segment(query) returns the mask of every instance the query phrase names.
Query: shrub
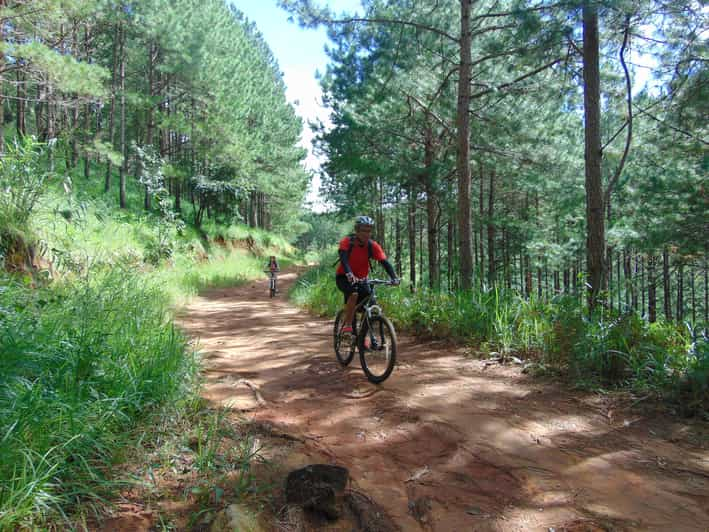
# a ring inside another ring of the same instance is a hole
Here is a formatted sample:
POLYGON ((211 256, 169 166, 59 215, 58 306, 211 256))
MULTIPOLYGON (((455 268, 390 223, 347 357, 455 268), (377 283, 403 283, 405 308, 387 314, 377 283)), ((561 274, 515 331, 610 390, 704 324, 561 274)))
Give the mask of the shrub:
POLYGON ((0 224, 3 228, 8 225, 15 225, 20 226, 26 223, 35 207, 50 174, 40 168, 40 159, 43 145, 30 135, 15 140, 6 146, 6 151, 0 159, 0 211, 0 224))

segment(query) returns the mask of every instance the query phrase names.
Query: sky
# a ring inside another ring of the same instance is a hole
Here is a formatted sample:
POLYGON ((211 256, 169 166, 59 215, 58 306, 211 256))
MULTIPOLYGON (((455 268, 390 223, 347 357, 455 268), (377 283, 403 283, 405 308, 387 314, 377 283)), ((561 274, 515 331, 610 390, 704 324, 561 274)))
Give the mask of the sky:
MULTIPOLYGON (((316 71, 324 72, 328 61, 324 48, 329 41, 324 28, 312 29, 305 29, 298 26, 297 22, 288 22, 289 14, 277 6, 277 0, 230 0, 249 20, 254 22, 268 44, 276 59, 282 72, 287 89, 285 94, 289 102, 297 102, 294 109, 303 120, 304 128, 300 144, 310 151, 304 165, 308 170, 312 170, 313 179, 307 198, 315 210, 323 210, 323 205, 317 193, 320 183, 317 171, 321 163, 312 153, 312 143, 313 135, 307 124, 308 120, 320 119, 327 124, 328 111, 321 106, 321 91, 316 76, 316 71)), ((360 0, 321 0, 322 4, 326 4, 336 12, 361 10, 360 0)))

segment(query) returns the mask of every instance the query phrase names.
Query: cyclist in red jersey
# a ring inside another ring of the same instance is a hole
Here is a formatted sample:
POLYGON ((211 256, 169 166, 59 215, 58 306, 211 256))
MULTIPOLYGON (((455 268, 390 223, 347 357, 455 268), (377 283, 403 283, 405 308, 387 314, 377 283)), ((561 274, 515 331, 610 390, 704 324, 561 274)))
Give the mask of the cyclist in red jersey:
POLYGON ((358 216, 355 221, 355 235, 344 237, 339 244, 339 253, 340 263, 336 271, 336 283, 339 290, 343 292, 345 304, 345 313, 343 333, 352 333, 351 325, 357 303, 370 293, 369 284, 356 282, 368 276, 370 267, 369 260, 371 258, 379 262, 384 268, 391 279, 393 284, 398 285, 399 281, 381 246, 370 238, 374 224, 372 218, 365 216, 358 216))

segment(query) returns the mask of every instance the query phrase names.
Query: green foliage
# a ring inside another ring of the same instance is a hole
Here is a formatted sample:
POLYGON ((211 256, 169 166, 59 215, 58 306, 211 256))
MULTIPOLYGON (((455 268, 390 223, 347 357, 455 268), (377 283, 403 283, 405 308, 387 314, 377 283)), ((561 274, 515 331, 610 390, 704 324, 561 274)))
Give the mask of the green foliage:
POLYGON ((308 228, 300 234, 296 241, 296 247, 304 251, 321 252, 331 246, 350 230, 350 223, 346 222, 347 227, 333 215, 325 213, 321 214, 315 213, 309 213, 303 218, 308 228))
POLYGON ((6 53, 10 55, 16 55, 30 62, 46 74, 59 90, 67 92, 96 97, 104 97, 107 93, 105 83, 109 78, 109 72, 104 68, 100 66, 77 61, 74 57, 68 54, 62 54, 39 41, 35 40, 29 43, 6 47, 6 53))
POLYGON ((15 225, 22 225, 26 223, 36 206, 50 176, 40 165, 43 145, 33 137, 28 136, 20 139, 16 139, 6 147, 5 152, 0 160, 0 206, 0 226, 15 225))
POLYGON ((289 296, 295 303, 319 315, 334 316, 343 303, 343 297, 335 285, 333 268, 329 266, 335 261, 335 254, 324 254, 318 267, 309 269, 292 287, 289 296))
POLYGON ((103 475, 117 447, 121 446, 123 432, 153 408, 184 393, 196 371, 194 358, 185 355, 186 343, 167 318, 165 297, 155 284, 128 271, 118 269, 82 280, 55 284, 35 291, 4 277, 0 295, 0 428, 3 444, 0 448, 0 529, 10 529, 21 524, 40 523, 53 512, 64 513, 77 497, 98 497, 103 475))

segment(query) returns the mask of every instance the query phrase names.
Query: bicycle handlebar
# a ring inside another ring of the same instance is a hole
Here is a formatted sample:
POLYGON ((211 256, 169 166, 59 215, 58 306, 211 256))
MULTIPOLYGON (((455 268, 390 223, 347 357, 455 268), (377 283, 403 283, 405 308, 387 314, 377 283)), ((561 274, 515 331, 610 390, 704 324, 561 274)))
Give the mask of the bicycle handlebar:
POLYGON ((364 279, 356 279, 354 284, 361 284, 378 285, 382 285, 397 286, 399 285, 390 280, 374 279, 362 278, 364 279))

